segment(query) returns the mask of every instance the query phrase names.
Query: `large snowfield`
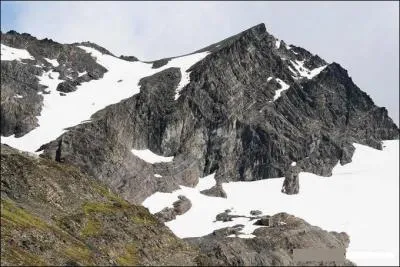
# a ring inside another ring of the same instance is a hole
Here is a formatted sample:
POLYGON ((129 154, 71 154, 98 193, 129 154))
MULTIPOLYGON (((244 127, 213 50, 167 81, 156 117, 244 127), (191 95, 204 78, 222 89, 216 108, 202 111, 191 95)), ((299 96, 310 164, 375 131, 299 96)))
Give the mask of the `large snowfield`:
POLYGON ((343 231, 349 234, 350 240, 347 257, 359 265, 399 265, 399 257, 399 141, 384 141, 384 147, 382 151, 358 144, 354 144, 356 148, 352 163, 343 166, 339 164, 334 168, 332 177, 322 177, 309 173, 300 173, 300 193, 296 195, 287 195, 280 192, 284 178, 269 179, 250 182, 236 182, 224 183, 223 187, 227 195, 227 199, 212 197, 200 194, 201 190, 212 187, 215 183, 213 174, 201 179, 195 188, 184 187, 172 193, 155 193, 144 201, 143 205, 153 213, 157 212, 176 201, 178 195, 184 195, 192 201, 192 207, 189 211, 166 224, 176 235, 183 238, 206 235, 216 229, 237 224, 245 224, 242 237, 252 237, 251 233, 256 228, 246 219, 240 218, 230 222, 215 222, 215 216, 227 209, 233 209, 232 214, 248 215, 251 210, 258 209, 266 215, 272 215, 283 211, 304 219, 311 224, 329 231, 343 231))
MULTIPOLYGON (((45 72, 39 79, 41 84, 48 86, 47 91, 50 94, 43 94, 44 100, 43 108, 38 119, 39 126, 22 137, 17 138, 13 135, 8 137, 1 137, 1 142, 24 151, 34 152, 43 144, 47 143, 55 139, 63 133, 67 128, 90 120, 91 115, 109 105, 119 102, 140 92, 139 80, 144 77, 150 76, 156 73, 171 67, 175 67, 180 68, 183 77, 176 91, 175 99, 179 99, 179 93, 189 82, 189 73, 186 72, 191 66, 205 57, 210 52, 205 52, 188 55, 172 59, 165 65, 157 69, 153 69, 151 63, 144 63, 139 61, 133 62, 126 61, 100 52, 95 49, 83 46, 78 46, 96 58, 96 62, 104 67, 108 70, 101 79, 83 83, 74 91, 63 96, 56 90, 57 86, 62 80, 58 80, 59 74, 56 72, 45 72)), ((20 60, 26 58, 32 58, 28 51, 21 49, 17 49, 1 45, 1 60, 20 60)), ((56 60, 45 59, 55 66, 59 65, 56 60)))

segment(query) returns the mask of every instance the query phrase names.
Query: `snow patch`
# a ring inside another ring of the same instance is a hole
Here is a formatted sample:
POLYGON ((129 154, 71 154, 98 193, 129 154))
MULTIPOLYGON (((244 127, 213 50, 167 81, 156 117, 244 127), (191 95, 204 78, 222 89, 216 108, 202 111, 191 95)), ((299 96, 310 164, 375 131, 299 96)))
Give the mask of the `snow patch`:
POLYGON ((291 165, 292 166, 296 166, 297 163, 296 162, 292 162, 291 165))
MULTIPOLYGON (((290 61, 299 73, 301 77, 305 77, 309 79, 311 79, 320 73, 327 65, 322 66, 311 70, 305 67, 304 65, 304 61, 300 61, 296 60, 294 61, 290 61)), ((295 76, 299 75, 297 73, 293 71, 291 67, 289 65, 289 69, 297 75, 295 76)))
POLYGON ((20 99, 24 97, 23 96, 19 94, 15 94, 17 95, 14 95, 14 98, 20 99))
POLYGON ((206 52, 198 53, 182 57, 171 59, 166 66, 163 67, 167 68, 179 66, 180 68, 182 77, 180 82, 177 88, 176 87, 175 101, 179 98, 181 90, 190 82, 190 72, 188 72, 188 69, 197 62, 205 58, 210 52, 206 52))
POLYGON ((195 188, 199 191, 200 191, 204 190, 209 189, 216 185, 215 174, 214 172, 213 174, 211 174, 202 178, 199 178, 199 181, 195 188))
POLYGON ((158 155, 154 153, 148 149, 142 150, 138 150, 132 149, 131 152, 136 156, 147 162, 152 164, 162 162, 172 162, 174 157, 166 157, 158 155))
POLYGON ((157 178, 163 177, 159 174, 154 174, 154 177, 159 177, 157 178))
POLYGON ((78 77, 80 77, 87 74, 87 71, 83 71, 85 72, 78 72, 78 77))
POLYGON ((275 44, 277 49, 281 48, 280 47, 281 41, 280 40, 276 40, 275 44))
POLYGON ((267 83, 268 82, 274 78, 272 77, 268 77, 267 79, 267 83))
POLYGON ((275 101, 281 96, 282 92, 286 91, 290 86, 280 79, 278 78, 276 78, 276 81, 281 85, 281 89, 279 89, 275 91, 275 95, 273 101, 275 101))
POLYGON ((56 60, 58 59, 53 59, 43 58, 54 67, 58 67, 59 65, 58 61, 56 60))
POLYGON ((1 61, 10 61, 17 60, 19 61, 23 59, 30 59, 34 60, 35 59, 27 50, 23 49, 19 49, 4 45, 5 44, 1 44, 1 61))

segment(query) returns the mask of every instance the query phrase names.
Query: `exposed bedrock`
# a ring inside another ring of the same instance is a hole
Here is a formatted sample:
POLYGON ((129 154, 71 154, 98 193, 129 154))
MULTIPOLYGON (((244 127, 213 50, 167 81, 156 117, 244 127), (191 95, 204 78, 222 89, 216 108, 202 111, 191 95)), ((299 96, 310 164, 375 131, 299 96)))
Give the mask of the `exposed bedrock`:
POLYGON ((198 257, 197 261, 200 265, 217 266, 304 266, 353 266, 355 265, 344 257, 336 260, 328 260, 301 262, 294 258, 294 250, 299 249, 325 249, 328 251, 331 249, 339 249, 345 251, 349 244, 350 240, 346 233, 328 232, 318 227, 309 224, 303 220, 292 215, 284 213, 279 213, 269 217, 272 223, 257 229, 252 233, 256 236, 248 239, 233 237, 240 234, 242 227, 241 225, 219 229, 208 235, 202 237, 188 238, 184 239, 193 245, 199 247, 203 255, 198 257))

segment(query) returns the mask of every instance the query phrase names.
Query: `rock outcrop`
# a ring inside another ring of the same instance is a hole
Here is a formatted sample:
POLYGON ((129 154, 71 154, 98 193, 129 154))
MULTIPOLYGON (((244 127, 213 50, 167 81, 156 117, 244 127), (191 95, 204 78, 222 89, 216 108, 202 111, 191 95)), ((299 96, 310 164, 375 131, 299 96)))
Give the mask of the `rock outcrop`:
POLYGON ((224 190, 221 184, 216 184, 216 185, 208 189, 203 190, 199 193, 205 194, 203 195, 218 197, 227 198, 226 192, 224 190))
POLYGON ((171 208, 167 207, 162 210, 161 211, 154 214, 154 216, 158 218, 159 220, 163 222, 167 222, 175 219, 177 215, 181 215, 185 213, 190 209, 192 205, 190 200, 186 197, 182 195, 180 195, 179 197, 178 195, 178 200, 173 203, 173 208, 171 208))
POLYGON ((199 246, 203 255, 197 257, 197 261, 200 265, 209 266, 262 266, 354 266, 354 264, 345 258, 345 251, 349 244, 349 238, 346 233, 329 232, 325 231, 318 227, 309 224, 303 220, 292 215, 284 213, 279 213, 270 217, 271 224, 257 229, 252 233, 256 236, 251 239, 231 237, 240 234, 242 226, 238 225, 217 230, 207 236, 196 238, 186 238, 187 241, 196 246, 199 246), (326 249, 327 253, 333 249, 343 250, 343 257, 336 260, 329 259, 320 261, 311 261, 305 262, 297 260, 294 256, 295 249, 326 249))

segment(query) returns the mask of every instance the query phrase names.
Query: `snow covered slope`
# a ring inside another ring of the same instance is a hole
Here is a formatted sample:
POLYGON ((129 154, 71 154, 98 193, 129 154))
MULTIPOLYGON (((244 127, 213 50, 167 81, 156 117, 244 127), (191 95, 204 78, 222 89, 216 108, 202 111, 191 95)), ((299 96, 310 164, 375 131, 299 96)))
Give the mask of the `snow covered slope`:
POLYGON ((233 209, 232 214, 249 215, 250 210, 260 209, 264 214, 274 214, 280 212, 286 212, 304 219, 310 223, 327 230, 347 232, 350 236, 350 245, 348 249, 348 258, 360 265, 399 265, 398 243, 399 207, 398 199, 399 195, 399 141, 385 141, 383 152, 366 146, 355 144, 356 149, 352 163, 342 166, 338 164, 334 169, 332 177, 322 177, 309 173, 300 173, 301 192, 297 195, 287 195, 280 192, 284 178, 271 179, 249 182, 233 182, 222 185, 227 194, 227 199, 211 197, 199 193, 202 190, 215 184, 211 181, 213 175, 202 178, 196 188, 183 187, 172 193, 155 193, 142 203, 153 213, 157 212, 176 201, 178 195, 184 195, 190 199, 193 207, 186 213, 171 221, 166 223, 174 233, 180 237, 190 237, 206 235, 216 229, 237 224, 246 224, 242 237, 249 237, 255 226, 245 218, 239 218, 231 222, 215 222, 215 216, 227 209, 233 209))
POLYGON ((22 59, 34 59, 28 51, 24 49, 19 49, 7 46, 3 44, 1 44, 1 60, 7 60, 9 61, 16 60, 20 61, 22 59))
MULTIPOLYGON (((23 136, 18 138, 14 136, 5 137, 1 137, 1 142, 24 151, 34 152, 42 145, 55 139, 63 133, 65 129, 83 122, 89 120, 91 115, 109 105, 119 102, 140 92, 138 83, 141 78, 152 75, 167 68, 176 67, 180 68, 183 77, 177 89, 177 93, 176 100, 179 96, 179 92, 189 81, 189 77, 186 72, 193 64, 207 56, 208 52, 204 52, 176 58, 171 60, 161 68, 153 69, 151 64, 140 62, 129 62, 100 52, 93 48, 82 46, 78 46, 95 57, 97 62, 108 70, 102 79, 89 81, 80 85, 76 91, 67 94, 63 96, 56 90, 57 86, 62 80, 58 79, 59 74, 56 72, 45 72, 40 78, 40 84, 47 85, 49 94, 44 94, 44 105, 38 120, 40 126, 23 136)), ((19 58, 30 58, 28 51, 13 48, 1 45, 2 53, 1 60, 11 60, 19 58)), ((51 61, 54 66, 59 63, 56 61, 51 61)))

